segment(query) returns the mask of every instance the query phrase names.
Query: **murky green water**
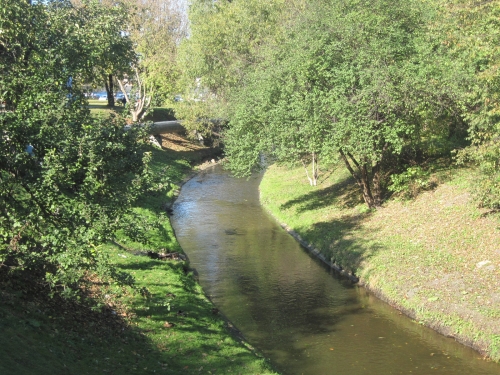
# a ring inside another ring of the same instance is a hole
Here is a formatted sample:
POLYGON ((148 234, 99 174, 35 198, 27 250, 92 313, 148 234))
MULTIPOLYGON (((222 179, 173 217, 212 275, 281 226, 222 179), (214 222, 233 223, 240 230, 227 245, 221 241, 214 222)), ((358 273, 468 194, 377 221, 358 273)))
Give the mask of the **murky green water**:
POLYGON ((276 369, 284 374, 343 375, 434 374, 465 375, 500 374, 500 365, 482 360, 479 354, 412 321, 380 301, 366 293, 364 289, 337 278, 299 246, 260 206, 258 196, 258 176, 248 180, 230 178, 219 166, 199 175, 185 184, 174 207, 173 224, 179 241, 199 275, 201 285, 217 306, 243 334, 247 340, 268 358, 276 369))

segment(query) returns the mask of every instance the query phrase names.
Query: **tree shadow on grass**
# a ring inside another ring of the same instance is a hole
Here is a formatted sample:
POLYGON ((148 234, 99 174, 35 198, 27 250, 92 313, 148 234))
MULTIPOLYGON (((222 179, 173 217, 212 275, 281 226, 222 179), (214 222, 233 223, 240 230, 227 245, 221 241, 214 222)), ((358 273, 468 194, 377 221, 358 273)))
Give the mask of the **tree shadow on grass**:
MULTIPOLYGON (((124 374, 136 370, 146 373, 143 369, 148 368, 157 371, 162 370, 161 362, 167 363, 168 359, 166 355, 157 349, 154 343, 124 317, 117 313, 118 309, 112 303, 101 308, 91 303, 67 300, 57 296, 49 297, 50 290, 39 283, 40 287, 33 287, 35 277, 31 277, 31 290, 22 287, 19 293, 18 288, 23 286, 21 279, 14 282, 11 278, 0 280, 2 288, 0 302, 0 325, 2 329, 0 344, 3 349, 0 355, 0 373, 8 375, 12 374, 94 374, 99 373, 124 374)), ((88 296, 93 298, 92 291, 88 296)))
POLYGON ((138 321, 142 322, 141 326, 155 342, 157 346, 169 360, 168 370, 172 371, 175 365, 179 372, 171 373, 190 373, 201 368, 205 368, 209 371, 233 372, 240 366, 250 365, 255 367, 251 372, 257 373, 262 371, 260 360, 255 361, 255 353, 242 345, 243 337, 214 307, 210 301, 206 299, 192 274, 186 271, 185 265, 181 262, 149 259, 144 256, 137 256, 139 261, 132 264, 123 264, 119 266, 123 271, 142 270, 141 276, 146 275, 145 283, 150 293, 144 298, 134 298, 129 304, 138 321), (224 329, 228 329, 232 332, 234 340, 241 343, 237 346, 223 334, 224 329), (147 278, 154 273, 161 275, 176 275, 168 280, 161 278, 147 278))
POLYGON ((329 261, 339 266, 344 269, 356 274, 362 263, 367 259, 372 256, 380 249, 380 245, 363 236, 362 223, 371 216, 370 212, 362 214, 345 215, 340 218, 324 222, 319 222, 307 227, 297 229, 303 241, 309 244, 313 243, 315 248, 319 248, 323 256, 329 261))
POLYGON ((328 187, 322 189, 317 188, 301 196, 291 200, 285 203, 280 206, 281 209, 289 209, 295 206, 298 213, 319 209, 334 205, 343 208, 348 208, 353 207, 363 202, 361 192, 353 177, 347 177, 340 181, 339 181, 328 187))

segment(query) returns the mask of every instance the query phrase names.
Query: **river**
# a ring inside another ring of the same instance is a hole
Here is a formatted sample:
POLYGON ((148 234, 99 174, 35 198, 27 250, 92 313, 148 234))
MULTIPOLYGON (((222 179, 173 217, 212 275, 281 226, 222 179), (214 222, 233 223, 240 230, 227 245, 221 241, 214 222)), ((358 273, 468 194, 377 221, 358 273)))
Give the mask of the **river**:
POLYGON ((286 233, 260 205, 258 187, 261 176, 254 176, 248 180, 232 178, 218 166, 202 172, 184 185, 174 207, 172 221, 178 240, 189 258, 191 267, 197 271, 203 289, 217 307, 242 333, 248 342, 269 359, 273 367, 283 374, 387 375, 392 374, 500 375, 500 365, 483 360, 477 352, 418 324, 369 294, 366 290, 338 277, 301 247, 293 238, 286 233))

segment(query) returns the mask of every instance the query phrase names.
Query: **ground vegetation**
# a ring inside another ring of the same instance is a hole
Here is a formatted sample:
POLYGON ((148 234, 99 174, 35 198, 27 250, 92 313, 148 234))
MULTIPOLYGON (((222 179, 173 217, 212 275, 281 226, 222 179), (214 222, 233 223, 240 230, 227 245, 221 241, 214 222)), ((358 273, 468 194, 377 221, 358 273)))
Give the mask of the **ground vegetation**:
MULTIPOLYGON (((267 362, 251 347, 243 341, 240 336, 207 299, 189 268, 189 264, 176 240, 168 220, 163 220, 161 227, 147 231, 150 242, 130 241, 125 230, 116 234, 115 241, 101 246, 99 250, 106 253, 113 266, 135 278, 134 289, 96 279, 80 292, 88 298, 87 302, 47 296, 47 291, 37 283, 28 288, 4 272, 0 272, 0 325, 3 331, 0 340, 3 349, 0 353, 0 373, 5 374, 37 374, 154 373, 185 374, 196 373, 209 373, 274 374, 267 362), (173 255, 163 260, 153 256, 155 252, 173 255)), ((156 173, 168 175, 169 179, 178 183, 191 174, 194 165, 203 165, 204 159, 214 157, 213 150, 190 142, 183 137, 173 134, 162 138, 162 150, 149 146, 152 157, 151 169, 156 173)), ((148 192, 135 206, 134 211, 145 222, 162 213, 166 213, 178 188, 177 183, 175 189, 165 192, 148 192)))

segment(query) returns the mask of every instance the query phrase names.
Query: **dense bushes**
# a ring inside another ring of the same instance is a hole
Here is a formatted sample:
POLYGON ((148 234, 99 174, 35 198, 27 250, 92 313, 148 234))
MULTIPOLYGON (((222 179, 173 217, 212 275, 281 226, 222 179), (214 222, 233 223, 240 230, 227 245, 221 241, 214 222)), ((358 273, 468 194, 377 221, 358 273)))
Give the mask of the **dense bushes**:
POLYGON ((0 266, 3 272, 29 271, 33 282, 37 278, 55 291, 72 296, 78 288, 79 282, 96 274, 123 280, 117 272, 109 267, 105 254, 98 247, 112 238, 116 230, 125 226, 132 228, 133 216, 127 215, 135 199, 146 190, 154 188, 152 176, 148 167, 150 157, 144 147, 145 134, 139 129, 124 131, 124 122, 119 118, 97 120, 91 117, 79 92, 79 79, 92 62, 92 55, 81 49, 83 38, 88 38, 75 21, 71 5, 66 2, 29 4, 25 1, 13 1, 0 0, 0 101, 7 105, 0 113, 0 266))

